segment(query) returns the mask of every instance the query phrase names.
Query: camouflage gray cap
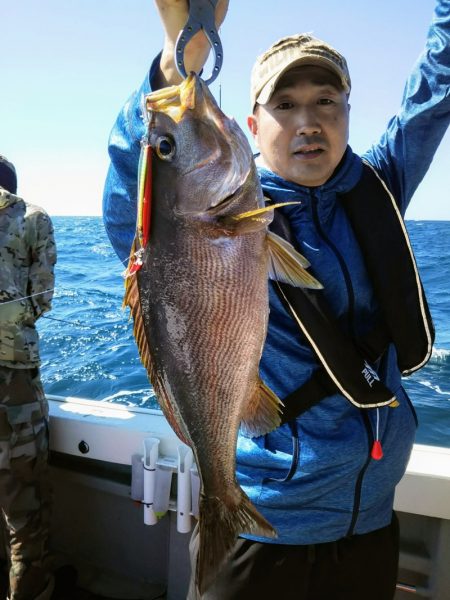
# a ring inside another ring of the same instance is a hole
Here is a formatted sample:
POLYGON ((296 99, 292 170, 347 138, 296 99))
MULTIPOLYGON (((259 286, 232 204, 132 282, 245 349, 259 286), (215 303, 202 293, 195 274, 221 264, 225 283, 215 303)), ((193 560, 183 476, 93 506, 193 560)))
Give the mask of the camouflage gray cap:
POLYGON ((332 47, 326 43, 308 34, 298 34, 282 38, 273 44, 268 50, 258 57, 253 68, 251 78, 251 106, 254 107, 256 103, 265 104, 269 101, 279 80, 284 73, 296 66, 303 65, 315 65, 325 68, 337 75, 344 91, 348 94, 351 88, 351 81, 346 61, 344 57, 332 47))

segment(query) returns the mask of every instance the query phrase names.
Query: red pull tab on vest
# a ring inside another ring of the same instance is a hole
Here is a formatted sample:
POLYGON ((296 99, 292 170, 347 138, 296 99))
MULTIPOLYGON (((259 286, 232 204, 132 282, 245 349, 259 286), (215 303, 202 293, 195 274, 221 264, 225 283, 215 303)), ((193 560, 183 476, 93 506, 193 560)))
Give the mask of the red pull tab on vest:
POLYGON ((379 440, 375 440, 372 447, 371 453, 371 457, 375 460, 381 460, 383 457, 383 452, 382 448, 381 443, 379 440))

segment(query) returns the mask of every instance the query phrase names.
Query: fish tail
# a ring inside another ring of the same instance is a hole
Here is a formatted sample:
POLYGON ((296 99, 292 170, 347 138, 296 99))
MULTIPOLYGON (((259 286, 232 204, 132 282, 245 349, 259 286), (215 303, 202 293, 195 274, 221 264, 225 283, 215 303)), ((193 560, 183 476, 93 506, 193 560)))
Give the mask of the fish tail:
POLYGON ((199 524, 198 551, 196 569, 196 583, 201 595, 213 582, 219 571, 221 565, 233 547, 239 534, 245 533, 265 537, 273 538, 277 536, 276 532, 270 524, 256 509, 242 490, 238 487, 239 494, 238 502, 231 506, 221 498, 201 496, 199 514, 199 524))

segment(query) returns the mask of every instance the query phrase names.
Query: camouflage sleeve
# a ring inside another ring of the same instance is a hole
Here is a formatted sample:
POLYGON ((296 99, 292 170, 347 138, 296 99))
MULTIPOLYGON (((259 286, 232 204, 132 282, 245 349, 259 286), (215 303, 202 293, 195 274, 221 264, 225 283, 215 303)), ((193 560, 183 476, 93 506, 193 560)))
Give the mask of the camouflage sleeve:
POLYGON ((50 310, 54 289, 54 266, 56 263, 56 247, 53 226, 50 218, 43 210, 32 207, 27 217, 27 226, 30 232, 30 247, 31 261, 29 270, 28 293, 31 303, 33 307, 36 319, 42 314, 50 310))

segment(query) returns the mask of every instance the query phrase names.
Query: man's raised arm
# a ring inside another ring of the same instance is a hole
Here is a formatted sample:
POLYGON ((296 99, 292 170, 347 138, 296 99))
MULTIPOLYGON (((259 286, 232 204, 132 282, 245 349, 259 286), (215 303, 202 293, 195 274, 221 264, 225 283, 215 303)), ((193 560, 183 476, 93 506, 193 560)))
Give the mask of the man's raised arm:
POLYGON ((437 149, 450 123, 450 0, 438 0, 426 41, 425 47, 418 59, 406 83, 402 103, 398 112, 389 122, 386 130, 379 141, 364 156, 380 173, 398 202, 400 210, 404 214, 412 196, 428 170, 437 149))

